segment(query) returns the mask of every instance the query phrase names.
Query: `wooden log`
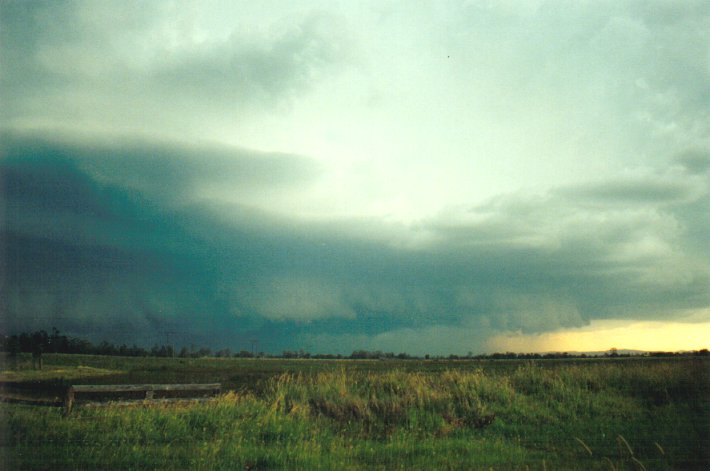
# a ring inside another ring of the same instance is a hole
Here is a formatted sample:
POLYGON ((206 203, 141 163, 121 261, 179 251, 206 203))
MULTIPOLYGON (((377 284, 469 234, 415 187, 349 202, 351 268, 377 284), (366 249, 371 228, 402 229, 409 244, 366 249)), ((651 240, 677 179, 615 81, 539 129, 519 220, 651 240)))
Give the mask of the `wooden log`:
POLYGON ((196 383, 194 384, 127 384, 105 385, 73 385, 72 388, 76 393, 91 393, 114 392, 152 391, 208 391, 219 392, 221 389, 221 383, 196 383))
POLYGON ((121 393, 119 392, 145 392, 145 400, 154 400, 155 391, 176 391, 199 392, 208 392, 216 396, 221 392, 221 383, 209 383, 207 384, 195 383, 193 384, 128 384, 106 385, 74 385, 68 388, 65 400, 65 416, 70 413, 76 400, 77 395, 84 394, 121 393))
MULTIPOLYGON (((191 403, 202 403, 215 400, 215 397, 191 397, 189 398, 155 398, 149 402, 156 404, 168 404, 191 403)), ((82 407, 91 408, 104 407, 109 405, 114 406, 130 406, 140 404, 141 400, 120 400, 118 401, 91 401, 82 403, 82 407)))

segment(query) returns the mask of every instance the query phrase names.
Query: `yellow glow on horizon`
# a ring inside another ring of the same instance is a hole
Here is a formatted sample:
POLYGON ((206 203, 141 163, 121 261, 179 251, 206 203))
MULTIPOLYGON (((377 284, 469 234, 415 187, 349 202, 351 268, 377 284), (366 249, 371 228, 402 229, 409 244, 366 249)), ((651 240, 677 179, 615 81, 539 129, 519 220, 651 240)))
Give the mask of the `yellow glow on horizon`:
POLYGON ((654 321, 592 321, 589 325, 582 328, 572 329, 533 335, 513 334, 496 336, 488 343, 492 351, 532 352, 542 352, 605 351, 611 348, 651 351, 665 351, 698 350, 710 347, 710 322, 689 323, 654 321))

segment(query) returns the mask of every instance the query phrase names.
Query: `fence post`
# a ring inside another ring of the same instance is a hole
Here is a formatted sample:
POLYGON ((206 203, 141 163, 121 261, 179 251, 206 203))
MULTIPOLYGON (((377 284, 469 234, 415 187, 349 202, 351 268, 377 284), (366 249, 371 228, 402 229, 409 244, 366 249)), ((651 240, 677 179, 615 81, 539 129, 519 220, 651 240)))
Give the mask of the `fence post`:
POLYGON ((73 386, 68 388, 65 400, 65 409, 64 414, 67 415, 71 412, 73 406, 74 398, 74 390, 73 386))

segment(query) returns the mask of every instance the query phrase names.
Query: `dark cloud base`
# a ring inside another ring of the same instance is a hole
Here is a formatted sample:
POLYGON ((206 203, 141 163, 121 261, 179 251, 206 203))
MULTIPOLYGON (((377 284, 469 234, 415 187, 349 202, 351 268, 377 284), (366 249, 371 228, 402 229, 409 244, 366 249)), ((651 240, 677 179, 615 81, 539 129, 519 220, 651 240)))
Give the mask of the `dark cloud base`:
POLYGON ((352 220, 312 225, 236 203, 228 208, 202 200, 194 189, 217 178, 245 195, 317 179, 318 167, 302 157, 256 153, 241 149, 215 149, 134 139, 122 142, 71 141, 6 132, 3 138, 2 175, 3 327, 6 332, 55 326, 69 334, 146 345, 163 341, 167 331, 175 343, 247 349, 250 339, 258 338, 264 351, 338 349, 344 354, 359 341, 388 351, 412 346, 402 339, 442 328, 471 332, 469 338, 442 345, 439 338, 420 344, 421 353, 481 351, 487 336, 512 331, 532 333, 582 325, 600 318, 668 318, 676 311, 710 306, 707 247, 696 240, 709 229, 705 196, 670 184, 615 183, 611 192, 600 188, 568 188, 548 196, 543 203, 504 198, 461 214, 460 220, 425 221, 412 230, 430 241, 408 248, 382 238, 364 236, 352 220))

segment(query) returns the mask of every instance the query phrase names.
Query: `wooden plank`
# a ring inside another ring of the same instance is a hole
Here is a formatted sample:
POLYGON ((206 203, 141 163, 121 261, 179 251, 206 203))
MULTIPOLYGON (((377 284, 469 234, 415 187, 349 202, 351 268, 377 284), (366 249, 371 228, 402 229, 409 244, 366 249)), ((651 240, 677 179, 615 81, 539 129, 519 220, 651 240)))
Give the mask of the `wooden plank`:
POLYGON ((221 383, 210 383, 206 384, 200 383, 194 383, 192 384, 129 384, 107 385, 74 385, 68 388, 65 400, 65 414, 68 415, 72 410, 77 394, 90 393, 142 392, 145 392, 145 400, 154 400, 154 391, 187 391, 191 392, 210 391, 214 396, 221 392, 221 383))
POLYGON ((74 385, 70 388, 76 393, 90 393, 113 392, 150 391, 198 391, 221 390, 221 383, 210 383, 206 384, 198 383, 193 384, 128 384, 106 385, 74 385))
MULTIPOLYGON (((215 401, 216 397, 195 397, 191 398, 158 398, 148 401, 152 404, 179 404, 183 403, 187 404, 200 403, 215 401)), ((95 408, 114 406, 132 406, 142 403, 141 398, 136 400, 106 401, 91 401, 81 403, 82 407, 95 408)))

